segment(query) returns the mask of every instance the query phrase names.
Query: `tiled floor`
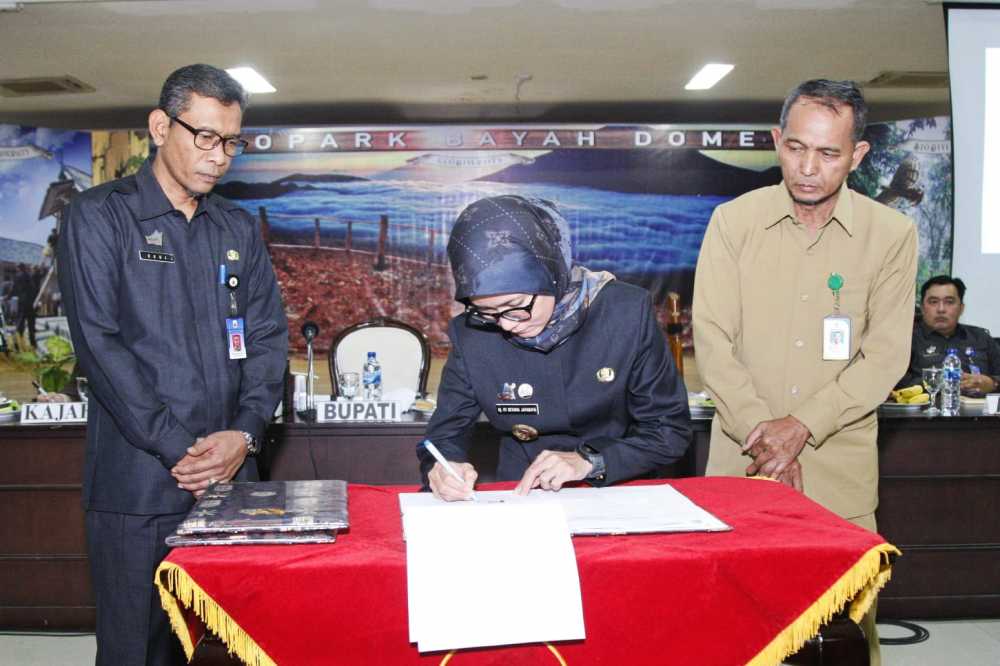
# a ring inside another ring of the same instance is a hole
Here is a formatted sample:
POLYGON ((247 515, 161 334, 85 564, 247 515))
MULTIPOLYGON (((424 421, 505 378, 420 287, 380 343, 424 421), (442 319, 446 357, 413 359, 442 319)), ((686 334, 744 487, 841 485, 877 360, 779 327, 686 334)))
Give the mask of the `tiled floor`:
MULTIPOLYGON (((882 646, 883 666, 1000 666, 1000 620, 980 620, 976 621, 951 621, 917 622, 931 632, 928 640, 914 646, 882 646)), ((0 633, 0 663, 6 666, 88 666, 94 663, 95 645, 93 636, 27 635, 15 635, 0 633)), ((880 626, 880 633, 887 638, 900 636, 904 633, 892 627, 880 626)))
POLYGON ((6 632, 0 634, 0 662, 5 666, 74 666, 93 665, 96 652, 96 643, 93 635, 69 635, 51 634, 44 636, 40 634, 31 634, 19 635, 6 632))
MULTIPOLYGON (((882 646, 883 666, 1000 666, 1000 619, 983 620, 915 622, 930 631, 930 637, 923 643, 904 646, 882 646)), ((888 626, 879 625, 880 638, 889 638, 907 635, 907 631, 888 626)))

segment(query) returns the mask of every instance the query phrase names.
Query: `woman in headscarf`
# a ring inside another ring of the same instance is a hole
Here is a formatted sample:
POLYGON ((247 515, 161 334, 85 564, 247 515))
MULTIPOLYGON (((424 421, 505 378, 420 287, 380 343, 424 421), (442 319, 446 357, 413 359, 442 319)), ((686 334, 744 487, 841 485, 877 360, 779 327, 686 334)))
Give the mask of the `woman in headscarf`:
POLYGON ((601 486, 633 478, 680 459, 691 438, 686 390, 655 317, 647 291, 618 281, 609 272, 594 272, 572 263, 569 226, 551 202, 517 196, 501 196, 480 200, 467 207, 457 219, 447 247, 456 286, 455 299, 466 306, 466 312, 452 320, 448 329, 452 347, 442 375, 436 408, 426 434, 463 480, 451 476, 422 445, 417 447, 423 478, 435 495, 449 501, 470 497, 478 473, 468 461, 468 432, 482 412, 502 433, 496 479, 520 481, 515 491, 523 494, 534 488, 557 490, 568 482, 582 480, 601 486))

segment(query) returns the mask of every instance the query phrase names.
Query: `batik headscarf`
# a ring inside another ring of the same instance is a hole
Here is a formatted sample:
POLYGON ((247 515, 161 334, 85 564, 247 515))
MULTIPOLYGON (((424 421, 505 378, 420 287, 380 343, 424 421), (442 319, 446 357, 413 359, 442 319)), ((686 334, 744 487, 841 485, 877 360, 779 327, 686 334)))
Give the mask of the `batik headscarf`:
POLYGON ((552 295, 555 299, 555 308, 544 330, 534 338, 506 337, 517 346, 546 352, 560 345, 582 325, 589 307, 601 289, 615 277, 609 272, 595 272, 572 263, 569 225, 552 203, 541 199, 504 195, 480 200, 470 205, 460 214, 452 231, 448 245, 448 253, 456 285, 456 300, 467 303, 470 297, 515 293, 552 295))

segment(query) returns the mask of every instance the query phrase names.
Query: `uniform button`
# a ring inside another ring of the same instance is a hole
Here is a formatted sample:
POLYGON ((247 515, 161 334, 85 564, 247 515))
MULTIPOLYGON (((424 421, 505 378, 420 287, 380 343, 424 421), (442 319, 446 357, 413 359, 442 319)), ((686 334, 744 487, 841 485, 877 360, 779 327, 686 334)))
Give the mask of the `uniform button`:
POLYGON ((797 396, 799 392, 799 387, 795 385, 793 385, 790 390, 790 391, 793 396, 797 396))
POLYGON ((800 298, 802 302, 808 301, 809 297, 809 295, 804 293, 802 294, 801 294, 800 298))
POLYGON ((804 341, 800 339, 795 341, 794 345, 798 348, 802 348, 804 345, 804 341))

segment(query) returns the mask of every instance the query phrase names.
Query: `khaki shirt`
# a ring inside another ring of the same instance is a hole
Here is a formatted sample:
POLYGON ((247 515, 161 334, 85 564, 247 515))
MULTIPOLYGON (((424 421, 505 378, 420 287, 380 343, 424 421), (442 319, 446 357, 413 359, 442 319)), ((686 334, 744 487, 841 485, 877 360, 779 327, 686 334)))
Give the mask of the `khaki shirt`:
POLYGON ((845 518, 872 513, 877 505, 876 409, 905 371, 909 360, 917 260, 917 233, 911 219, 842 186, 832 217, 815 235, 795 220, 790 196, 783 184, 758 189, 717 207, 708 226, 697 264, 693 309, 694 338, 699 372, 716 406, 708 465, 709 475, 743 475, 751 459, 741 455, 740 445, 759 422, 793 414, 812 434, 800 456, 806 495, 845 518), (850 361, 822 360, 823 318, 834 312, 834 297, 826 282, 834 271, 845 278, 840 294, 840 312, 851 317, 850 361))

